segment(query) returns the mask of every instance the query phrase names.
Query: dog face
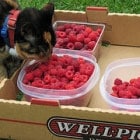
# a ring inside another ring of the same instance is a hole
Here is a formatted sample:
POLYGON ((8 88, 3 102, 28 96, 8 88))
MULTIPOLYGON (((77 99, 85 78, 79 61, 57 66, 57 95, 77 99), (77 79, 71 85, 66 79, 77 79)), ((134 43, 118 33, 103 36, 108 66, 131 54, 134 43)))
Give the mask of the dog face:
POLYGON ((52 17, 54 12, 54 8, 53 4, 47 4, 46 6, 39 10, 34 8, 26 8, 23 10, 21 12, 18 17, 17 21, 16 26, 15 38, 16 44, 15 43, 16 50, 19 56, 24 59, 45 59, 50 56, 51 52, 52 54, 52 49, 55 44, 56 40, 54 31, 52 25, 52 17))

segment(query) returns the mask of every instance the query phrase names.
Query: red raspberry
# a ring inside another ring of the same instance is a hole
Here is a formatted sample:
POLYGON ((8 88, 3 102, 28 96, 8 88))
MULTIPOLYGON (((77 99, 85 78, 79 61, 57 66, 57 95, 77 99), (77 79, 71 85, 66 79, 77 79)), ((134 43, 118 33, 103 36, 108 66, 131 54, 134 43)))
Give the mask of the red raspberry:
POLYGON ((63 25, 65 29, 67 29, 71 28, 71 24, 69 23, 67 23, 63 25))
POLYGON ((72 43, 68 43, 66 46, 67 50, 68 49, 74 50, 74 44, 72 43))
POLYGON ((52 54, 51 59, 51 60, 56 61, 60 58, 55 54, 52 54))
POLYGON ((70 84, 65 85, 65 89, 68 90, 75 89, 75 86, 74 85, 69 83, 70 84))
POLYGON ((68 39, 69 37, 69 41, 73 43, 77 40, 76 35, 72 34, 69 34, 68 39))
POLYGON ((113 95, 111 96, 118 97, 118 94, 114 92, 110 94, 113 95))
POLYGON ((57 42, 55 45, 55 48, 62 48, 62 46, 60 46, 57 42))
POLYGON ((83 43, 79 42, 75 42, 74 45, 74 49, 77 50, 81 50, 83 47, 83 43))
POLYGON ((97 41, 97 35, 93 32, 91 32, 88 37, 93 41, 97 41))
MULTIPOLYGON (((77 60, 81 67, 81 64, 86 64, 85 63, 85 59, 82 58, 82 57, 78 57, 80 58, 77 58, 77 60)), ((82 66, 83 66, 84 65, 82 65, 82 66)))
POLYGON ((62 77, 63 76, 65 75, 66 70, 62 68, 58 69, 57 72, 58 76, 62 77))
POLYGON ((94 68, 93 65, 88 65, 90 64, 86 65, 85 70, 85 74, 89 75, 90 76, 93 72, 94 68))
POLYGON ((78 34, 81 30, 80 26, 79 25, 75 25, 73 28, 73 32, 74 31, 78 34))
POLYGON ((50 80, 51 83, 57 83, 58 81, 58 79, 54 77, 53 76, 50 80))
POLYGON ((44 86, 44 82, 41 80, 36 80, 32 82, 31 85, 33 86, 42 88, 44 86))
POLYGON ((28 72, 30 73, 25 74, 24 79, 24 83, 27 79, 27 81, 33 81, 34 80, 34 76, 33 72, 28 72))
POLYGON ((87 37, 87 38, 84 39, 84 43, 87 44, 91 41, 91 39, 87 37))
POLYGON ((66 78, 68 78, 70 80, 72 80, 74 73, 72 71, 68 70, 68 72, 67 70, 65 74, 66 78))
POLYGON ((89 27, 86 27, 85 29, 85 33, 86 31, 89 35, 93 30, 93 29, 89 27))
POLYGON ((93 50, 94 46, 95 48, 96 42, 94 41, 90 41, 87 45, 88 50, 93 50))
POLYGON ((66 33, 62 31, 59 31, 58 33, 58 37, 63 38, 65 38, 66 37, 66 33))
POLYGON ((57 71, 54 67, 53 69, 50 69, 49 74, 52 75, 57 75, 57 71))
POLYGON ((135 87, 140 89, 140 82, 137 78, 137 81, 136 79, 133 85, 135 87))
POLYGON ((68 39, 67 37, 63 39, 64 46, 65 45, 69 43, 69 37, 68 39))
POLYGON ((41 69, 38 68, 33 71, 33 75, 36 77, 41 77, 43 73, 41 70, 41 69))
POLYGON ((63 45, 64 42, 62 38, 57 38, 57 44, 61 46, 63 46, 63 45))
POLYGON ((117 77, 114 81, 114 84, 117 85, 121 85, 122 84, 122 80, 118 78, 117 77))
POLYGON ((70 65, 68 67, 67 65, 66 71, 70 70, 70 71, 74 72, 75 70, 74 71, 74 66, 70 65))
POLYGON ((76 73, 75 73, 73 77, 73 81, 77 82, 76 83, 80 82, 80 73, 78 72, 76 73))
POLYGON ((83 74, 84 75, 80 75, 80 80, 85 83, 86 82, 88 81, 89 77, 88 76, 83 74))
POLYGON ((82 34, 77 34, 77 37, 76 38, 78 42, 83 42, 84 40, 84 35, 82 34))
POLYGON ((39 67, 39 68, 42 72, 46 72, 48 70, 47 65, 43 64, 42 63, 39 67))
POLYGON ((99 28, 96 30, 99 34, 101 34, 102 30, 103 29, 99 28))
POLYGON ((86 83, 82 81, 77 84, 77 88, 80 87, 86 83))
POLYGON ((45 83, 50 83, 51 79, 51 76, 48 74, 47 73, 44 77, 44 79, 43 79, 45 83))
POLYGON ((66 28, 62 25, 60 25, 55 29, 58 31, 64 31, 65 29, 66 28))
POLYGON ((46 84, 42 86, 44 87, 43 88, 47 89, 51 89, 51 86, 47 84, 46 84))
POLYGON ((67 35, 71 33, 70 32, 73 30, 69 28, 68 27, 65 31, 65 32, 67 35))

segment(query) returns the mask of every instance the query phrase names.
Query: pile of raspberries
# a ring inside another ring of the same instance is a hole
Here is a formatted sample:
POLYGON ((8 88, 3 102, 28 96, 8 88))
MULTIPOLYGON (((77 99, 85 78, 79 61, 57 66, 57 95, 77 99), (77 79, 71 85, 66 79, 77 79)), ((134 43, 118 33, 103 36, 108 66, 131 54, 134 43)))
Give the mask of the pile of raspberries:
POLYGON ((58 48, 68 49, 73 50, 83 50, 92 51, 96 45, 97 41, 99 38, 102 31, 103 30, 99 27, 96 28, 98 29, 94 29, 88 26, 84 25, 77 24, 73 23, 65 23, 65 24, 57 26, 55 30, 57 40, 56 43, 55 47, 58 48))
POLYGON ((112 87, 113 92, 110 94, 113 96, 120 98, 136 99, 140 99, 140 77, 136 77, 138 78, 133 78, 128 81, 130 82, 124 81, 123 82, 120 78, 116 78, 114 81, 114 85, 112 87))
POLYGON ((62 89, 66 90, 75 89, 81 86, 88 81, 88 80, 93 73, 95 67, 91 62, 84 59, 82 57, 74 58, 72 56, 68 55, 59 56, 56 54, 52 54, 51 58, 45 62, 42 62, 30 65, 25 68, 25 74, 23 78, 23 83, 28 85, 40 88, 53 89, 62 89))

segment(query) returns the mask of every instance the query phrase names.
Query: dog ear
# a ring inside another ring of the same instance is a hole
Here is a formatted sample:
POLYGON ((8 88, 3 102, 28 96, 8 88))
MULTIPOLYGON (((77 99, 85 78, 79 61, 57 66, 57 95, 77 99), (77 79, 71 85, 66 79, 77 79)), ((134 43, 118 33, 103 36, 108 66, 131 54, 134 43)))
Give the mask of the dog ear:
POLYGON ((54 12, 54 4, 53 3, 49 3, 46 5, 41 9, 42 15, 45 21, 46 18, 47 22, 48 23, 50 23, 48 24, 52 23, 52 19, 54 12))

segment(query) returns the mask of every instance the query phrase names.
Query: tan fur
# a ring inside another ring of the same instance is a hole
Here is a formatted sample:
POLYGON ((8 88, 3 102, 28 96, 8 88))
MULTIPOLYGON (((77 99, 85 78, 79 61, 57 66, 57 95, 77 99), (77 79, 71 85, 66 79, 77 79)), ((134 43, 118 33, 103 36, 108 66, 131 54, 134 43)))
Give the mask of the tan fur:
MULTIPOLYGON (((21 48, 17 42, 15 46, 16 51, 21 58, 26 59, 28 58, 29 59, 35 58, 38 59, 40 58, 36 55, 34 54, 31 55, 30 53, 30 55, 20 49, 21 48)), ((27 44, 26 46, 24 43, 24 48, 28 48, 29 45, 27 44)))
POLYGON ((45 41, 49 43, 49 51, 52 52, 53 45, 52 47, 51 42, 51 34, 48 32, 44 32, 44 36, 43 36, 45 40, 45 41))

